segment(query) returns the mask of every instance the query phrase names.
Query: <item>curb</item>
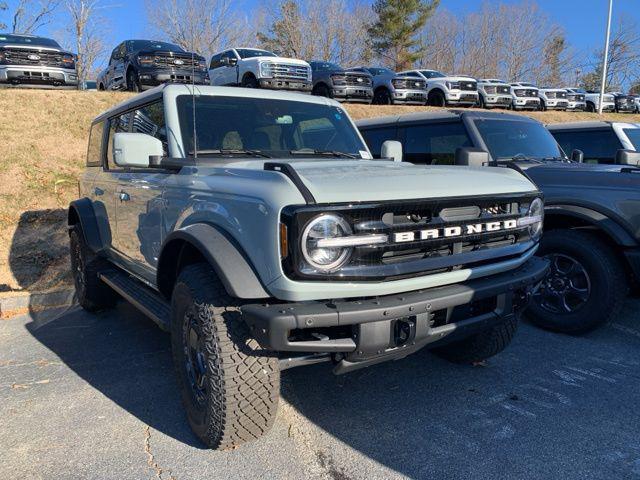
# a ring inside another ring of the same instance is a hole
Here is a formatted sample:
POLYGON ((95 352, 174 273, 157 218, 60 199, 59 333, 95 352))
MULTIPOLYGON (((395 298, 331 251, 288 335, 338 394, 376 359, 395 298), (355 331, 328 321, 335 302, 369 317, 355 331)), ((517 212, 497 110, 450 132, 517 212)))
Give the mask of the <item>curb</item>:
POLYGON ((67 306, 73 304, 75 293, 75 289, 66 289, 57 291, 41 293, 32 293, 26 292, 17 294, 12 296, 0 297, 0 316, 4 316, 11 312, 17 312, 23 310, 67 306))

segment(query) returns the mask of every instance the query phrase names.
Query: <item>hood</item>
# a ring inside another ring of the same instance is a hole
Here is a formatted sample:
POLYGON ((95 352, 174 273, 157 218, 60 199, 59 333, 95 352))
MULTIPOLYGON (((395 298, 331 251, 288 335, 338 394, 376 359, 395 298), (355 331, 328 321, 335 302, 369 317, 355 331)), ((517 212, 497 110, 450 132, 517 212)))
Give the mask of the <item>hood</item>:
POLYGON ((72 52, 68 51, 61 48, 47 47, 35 45, 10 44, 4 44, 0 46, 0 50, 5 49, 18 49, 30 51, 48 52, 52 52, 65 54, 76 55, 72 52))
POLYGON ((526 170, 527 175, 545 192, 552 187, 562 194, 568 194, 572 191, 579 191, 584 192, 585 187, 596 191, 619 190, 623 189, 631 192, 632 197, 638 198, 640 190, 640 175, 622 171, 634 167, 619 165, 585 164, 570 163, 547 164, 532 166, 526 170))
POLYGON ((310 68, 309 64, 306 61, 298 59, 286 57, 272 56, 261 56, 259 57, 254 57, 248 58, 252 60, 266 61, 281 63, 285 63, 293 65, 309 67, 310 68))
POLYGON ((190 59, 192 57, 199 60, 204 60, 204 57, 196 53, 188 52, 176 52, 168 50, 140 50, 135 52, 136 55, 143 56, 155 56, 153 55, 161 56, 181 58, 186 58, 190 59))
POLYGON ((477 83, 476 79, 468 76, 456 76, 455 75, 451 76, 438 77, 431 79, 427 79, 430 80, 440 80, 454 82, 472 82, 477 83))
POLYGON ((303 182, 319 203, 342 203, 372 201, 387 201, 411 199, 503 194, 535 191, 536 187, 524 176, 511 169, 485 168, 468 168, 457 166, 419 166, 408 163, 379 160, 355 160, 317 161, 299 160, 289 162, 294 168, 303 182))
POLYGON ((502 86, 511 87, 509 84, 500 82, 478 82, 478 86, 502 86))

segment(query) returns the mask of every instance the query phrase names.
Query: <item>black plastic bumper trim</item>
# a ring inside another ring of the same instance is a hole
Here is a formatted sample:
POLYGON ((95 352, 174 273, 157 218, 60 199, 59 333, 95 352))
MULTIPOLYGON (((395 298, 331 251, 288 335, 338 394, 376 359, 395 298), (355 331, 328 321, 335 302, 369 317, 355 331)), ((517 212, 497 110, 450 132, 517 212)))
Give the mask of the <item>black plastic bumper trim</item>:
POLYGON ((312 301, 295 303, 269 304, 249 304, 242 307, 243 316, 254 336, 263 348, 276 351, 345 352, 353 351, 355 344, 351 339, 340 339, 297 342, 288 340, 290 331, 296 329, 308 329, 361 324, 409 317, 466 304, 470 302, 503 294, 511 295, 514 291, 525 289, 543 279, 548 269, 548 261, 534 257, 515 270, 463 283, 393 295, 354 300, 324 301, 312 301))

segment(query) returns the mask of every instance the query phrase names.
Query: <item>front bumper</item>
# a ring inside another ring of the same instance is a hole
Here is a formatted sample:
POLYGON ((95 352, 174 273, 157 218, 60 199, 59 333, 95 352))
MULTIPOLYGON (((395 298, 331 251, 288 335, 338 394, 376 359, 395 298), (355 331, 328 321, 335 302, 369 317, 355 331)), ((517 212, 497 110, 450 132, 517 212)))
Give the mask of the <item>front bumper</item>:
POLYGON ((567 110, 576 111, 582 111, 586 110, 586 102, 577 102, 569 101, 567 108, 567 110))
POLYGON ((506 107, 510 106, 512 102, 512 98, 510 95, 506 96, 494 94, 486 94, 483 98, 486 107, 506 107))
POLYGON ((466 92, 462 91, 460 92, 451 92, 446 94, 446 98, 447 104, 452 105, 473 105, 478 103, 479 96, 478 92, 466 92))
POLYGON ((209 85, 208 73, 200 71, 193 72, 190 70, 170 70, 164 69, 160 70, 148 69, 140 69, 138 76, 142 90, 146 90, 165 83, 193 84, 200 85, 209 85))
POLYGON ((512 96, 513 103, 514 109, 538 109, 540 105, 540 99, 537 97, 522 97, 512 96))
POLYGON ((568 108, 569 102, 565 100, 546 100, 545 103, 545 107, 549 110, 565 110, 568 108))
POLYGON ((393 102, 395 104, 406 104, 425 105, 427 98, 426 91, 422 90, 395 89, 392 94, 393 102))
POLYGON ((57 67, 37 66, 27 65, 23 66, 19 65, 4 65, 0 67, 0 84, 27 86, 37 86, 60 87, 77 88, 78 82, 77 72, 73 69, 66 69, 57 67))
POLYGON ((514 315, 525 305, 532 290, 546 275, 549 261, 534 257, 515 270, 458 284, 391 295, 359 299, 298 302, 298 303, 252 304, 242 306, 243 316, 255 338, 263 348, 276 351, 340 353, 344 356, 343 363, 356 363, 358 368, 390 359, 403 357, 431 343, 462 338, 476 331, 485 329, 514 315), (400 344, 393 338, 399 322, 407 328, 407 339, 400 344), (332 331, 339 333, 338 337, 330 338, 332 331))
POLYGON ((334 85, 332 89, 332 95, 335 100, 343 102, 352 102, 371 103, 373 99, 373 87, 357 86, 348 86, 334 85))
POLYGON ((297 80, 291 80, 283 78, 274 79, 266 78, 260 78, 259 83, 261 88, 277 90, 286 90, 308 92, 312 92, 312 82, 309 82, 297 80))
POLYGON ((637 107, 633 104, 624 103, 626 104, 622 104, 616 105, 616 110, 617 112, 626 113, 634 113, 637 107))

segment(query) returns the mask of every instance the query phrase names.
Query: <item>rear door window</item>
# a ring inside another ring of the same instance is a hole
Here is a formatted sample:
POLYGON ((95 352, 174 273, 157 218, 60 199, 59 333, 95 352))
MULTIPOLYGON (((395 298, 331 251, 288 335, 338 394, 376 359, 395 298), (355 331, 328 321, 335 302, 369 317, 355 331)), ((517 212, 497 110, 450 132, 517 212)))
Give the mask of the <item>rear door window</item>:
POLYGON ((605 128, 603 129, 592 129, 577 131, 552 131, 552 134, 561 146, 563 150, 569 154, 574 150, 578 149, 584 152, 584 163, 605 163, 610 164, 614 163, 616 151, 622 148, 621 143, 612 128, 605 128))
POLYGON ((442 165, 454 165, 455 152, 458 147, 469 147, 473 146, 464 126, 461 122, 447 122, 422 125, 409 125, 398 128, 405 133, 399 137, 404 137, 403 145, 404 151, 404 160, 412 163, 442 165))

